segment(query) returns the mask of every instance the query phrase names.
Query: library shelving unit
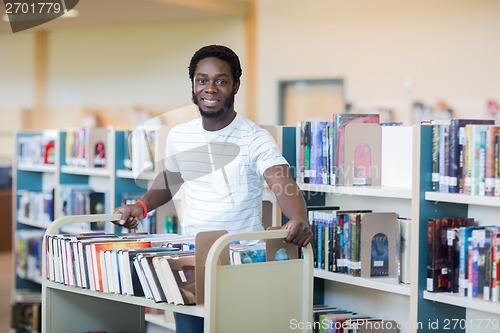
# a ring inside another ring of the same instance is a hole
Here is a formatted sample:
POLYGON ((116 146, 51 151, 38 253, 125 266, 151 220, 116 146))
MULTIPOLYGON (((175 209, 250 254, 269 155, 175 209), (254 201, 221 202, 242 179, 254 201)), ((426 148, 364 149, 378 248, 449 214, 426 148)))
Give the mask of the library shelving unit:
MULTIPOLYGON (((64 188, 70 189, 81 187, 105 193, 105 205, 103 213, 110 213, 121 204, 121 198, 123 193, 144 193, 149 183, 154 177, 154 173, 137 179, 124 167, 126 140, 126 132, 109 127, 101 129, 101 139, 105 139, 106 165, 98 168, 75 164, 71 159, 71 149, 68 145, 68 135, 74 135, 75 129, 16 132, 15 148, 16 154, 13 170, 13 230, 15 260, 15 292, 41 292, 41 259, 39 251, 43 234, 53 220, 64 216, 62 194, 64 188), (33 243, 29 248, 31 252, 27 253, 28 241, 33 243), (33 199, 36 195, 41 198, 33 199), (50 150, 47 145, 50 141, 50 150)), ((73 224, 64 227, 64 232, 73 233, 82 232, 81 226, 73 224)), ((109 232, 121 232, 119 227, 110 224, 106 226, 109 232)))
MULTIPOLYGON (((324 269, 314 268, 315 304, 326 304, 370 316, 397 322, 401 333, 413 332, 409 324, 416 316, 416 309, 413 305, 413 299, 417 296, 412 283, 408 284, 399 283, 398 277, 376 277, 370 278, 356 277, 346 274, 331 272, 324 269)), ((396 177, 407 177, 400 182, 386 181, 382 178, 382 186, 340 186, 306 183, 300 183, 299 186, 303 191, 307 202, 311 205, 337 206, 342 210, 350 210, 369 209, 375 212, 393 212, 402 217, 412 218, 413 193, 412 189, 413 175, 419 170, 412 169, 412 156, 411 159, 397 162, 403 170, 404 175, 392 175, 396 177)), ((394 147, 394 149, 409 149, 404 154, 411 156, 413 147, 413 126, 405 126, 397 131, 404 131, 405 140, 401 140, 402 147, 394 147)), ((412 242, 416 243, 413 230, 417 225, 412 222, 412 242)), ((410 274, 414 279, 415 273, 414 268, 410 264, 410 274)), ((399 153, 392 150, 388 153, 393 158, 399 153)), ((382 160, 385 160, 384 153, 384 146, 382 146, 382 160)), ((413 261, 415 256, 411 255, 413 261)))
POLYGON ((15 259, 15 289, 25 291, 40 292, 40 278, 36 271, 26 272, 37 267, 32 265, 28 267, 27 257, 29 253, 25 252, 23 257, 16 251, 26 251, 26 245, 21 249, 21 242, 25 243, 29 239, 36 239, 41 240, 42 232, 51 222, 48 215, 40 213, 40 209, 35 210, 31 201, 34 196, 53 196, 53 191, 59 181, 58 162, 59 139, 57 131, 30 131, 16 134, 16 145, 15 149, 16 155, 15 164, 13 168, 13 221, 14 225, 13 232, 13 240, 15 259), (51 142, 52 150, 42 151, 41 147, 51 142), (20 202, 21 198, 25 200, 23 210, 20 202))
MULTIPOLYGON (((59 218, 72 212, 64 212, 65 208, 61 198, 65 196, 68 201, 73 198, 69 195, 63 195, 64 188, 70 190, 80 187, 93 189, 92 190, 105 193, 105 204, 103 213, 110 213, 114 208, 115 186, 115 176, 113 178, 115 158, 112 153, 115 151, 115 130, 111 127, 105 128, 85 129, 88 143, 85 148, 87 161, 91 160, 94 153, 94 146, 91 142, 96 141, 92 137, 92 129, 100 132, 99 137, 105 142, 106 160, 104 167, 95 167, 88 163, 85 166, 78 162, 71 162, 75 159, 74 152, 78 145, 83 145, 83 143, 72 142, 71 136, 76 136, 81 129, 72 129, 59 131, 60 141, 60 153, 58 169, 59 175, 59 182, 56 187, 54 201, 55 219, 59 218)), ((77 233, 81 231, 80 226, 67 227, 66 231, 77 233)))
POLYGON ((432 139, 432 126, 423 125, 419 128, 417 140, 420 150, 416 161, 420 161, 417 186, 418 186, 418 196, 414 200, 419 204, 415 205, 414 219, 420 222, 419 231, 420 235, 418 246, 419 250, 418 277, 418 323, 423 327, 422 331, 428 330, 430 326, 438 331, 450 330, 454 332, 497 332, 500 327, 500 303, 463 297, 450 293, 432 293, 426 291, 426 281, 427 253, 428 249, 426 236, 427 232, 427 220, 432 217, 472 217, 481 225, 500 225, 498 218, 500 211, 500 198, 475 195, 457 194, 433 192, 431 183, 432 139))
MULTIPOLYGON (((205 333, 242 332, 289 332, 291 319, 305 324, 312 320, 312 274, 313 264, 311 245, 303 249, 303 258, 241 265, 218 265, 219 257, 224 249, 232 242, 239 240, 277 239, 286 237, 287 230, 273 230, 257 232, 226 234, 215 241, 208 252, 205 268, 205 290, 204 305, 182 306, 160 303, 141 297, 112 294, 69 286, 42 279, 42 332, 63 333, 74 331, 84 331, 103 330, 136 333, 145 332, 144 308, 149 307, 184 313, 205 318, 205 333)), ((46 235, 57 235, 63 225, 73 223, 87 223, 116 220, 119 215, 98 215, 66 216, 55 221, 46 229, 46 235)), ((43 251, 43 276, 46 276, 46 255, 43 251)), ((308 332, 308 327, 304 325, 301 331, 308 332)))
POLYGON ((464 333, 481 332, 497 332, 500 326, 500 303, 463 297, 450 293, 432 293, 426 291, 428 247, 427 238, 427 222, 429 218, 442 217, 472 217, 481 225, 499 225, 498 216, 500 212, 500 198, 460 194, 438 193, 432 191, 432 127, 427 125, 413 125, 411 186, 406 187, 388 186, 337 186, 310 184, 299 184, 307 197, 314 201, 316 205, 338 206, 342 209, 371 209, 375 211, 391 211, 405 217, 411 217, 411 254, 410 285, 375 278, 367 279, 334 273, 319 269, 314 269, 315 283, 315 303, 324 303, 349 309, 364 314, 395 320, 400 326, 400 332, 437 332, 448 331, 464 333))
MULTIPOLYGON (((411 332, 406 326, 410 321, 410 311, 411 285, 398 283, 398 278, 368 278, 356 277, 345 274, 332 272, 322 269, 314 268, 315 282, 315 303, 322 303, 357 312, 362 314, 389 320, 395 320, 401 327, 401 332, 411 332)), ((371 187, 351 187, 309 184, 299 184, 306 196, 314 196, 315 203, 330 206, 339 206, 342 210, 369 209, 375 212, 395 212, 404 217, 411 216, 411 188, 371 187), (324 199, 323 204, 319 199, 324 199)))

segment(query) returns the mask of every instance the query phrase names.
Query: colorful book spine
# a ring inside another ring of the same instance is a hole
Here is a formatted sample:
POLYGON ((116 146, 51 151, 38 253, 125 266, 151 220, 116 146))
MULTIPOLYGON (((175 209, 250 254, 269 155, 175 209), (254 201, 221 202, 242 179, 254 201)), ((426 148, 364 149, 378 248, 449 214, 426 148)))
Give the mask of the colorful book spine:
POLYGON ((439 152, 440 154, 439 147, 439 142, 440 138, 439 133, 439 125, 435 123, 432 127, 432 171, 431 175, 432 191, 439 191, 439 152))

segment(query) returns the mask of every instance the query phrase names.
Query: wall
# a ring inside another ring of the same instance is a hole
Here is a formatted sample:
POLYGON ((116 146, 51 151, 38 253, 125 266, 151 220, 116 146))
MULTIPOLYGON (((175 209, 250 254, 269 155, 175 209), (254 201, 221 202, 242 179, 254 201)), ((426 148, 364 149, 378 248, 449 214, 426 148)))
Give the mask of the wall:
MULTIPOLYGON (((278 122, 278 80, 312 78, 344 78, 346 98, 357 109, 362 110, 375 106, 391 107, 397 111, 397 119, 410 123, 410 105, 417 100, 434 105, 442 98, 457 111, 457 116, 485 116, 485 105, 488 98, 500 100, 500 66, 495 66, 500 53, 496 32, 500 31, 500 0, 376 0, 311 0, 306 2, 294 0, 257 0, 256 81, 256 96, 245 96, 245 89, 240 89, 236 107, 244 115, 246 98, 256 98, 257 122, 265 125, 278 122)), ((49 33, 46 101, 49 108, 46 127, 57 127, 78 124, 82 119, 77 115, 82 110, 112 114, 111 119, 128 121, 135 107, 164 111, 190 103, 190 92, 187 70, 188 59, 199 45, 218 42, 230 45, 240 54, 245 69, 246 44, 244 19, 214 20, 165 23, 65 31, 49 33)), ((5 134, 21 126, 23 109, 32 108, 34 103, 33 70, 33 34, 28 32, 0 34, 0 116, 8 121, 1 124, 0 131, 5 134)), ((10 141, 3 135, 0 143, 9 153, 10 141)), ((245 88, 245 71, 242 84, 245 88)))
POLYGON ((11 34, 0 34, 0 117, 5 121, 0 121, 0 161, 10 161, 14 151, 13 131, 21 128, 22 118, 22 110, 26 108, 32 107, 34 98, 34 89, 33 76, 34 70, 32 34, 21 34, 17 35, 11 34))
POLYGON ((485 117, 487 99, 500 100, 500 68, 497 64, 500 54, 500 45, 497 34, 500 29, 500 0, 419 0, 320 0, 300 1, 278 0, 258 0, 257 67, 257 117, 259 123, 273 123, 277 121, 278 97, 278 80, 326 78, 344 78, 346 99, 359 111, 378 106, 390 107, 397 111, 396 118, 409 124, 412 120, 410 109, 412 103, 417 100, 434 105, 442 98, 456 111, 459 117, 485 117))
MULTIPOLYGON (((49 32, 47 46, 46 110, 47 115, 40 127, 56 128, 79 125, 82 121, 81 112, 90 113, 102 112, 114 114, 113 119, 124 124, 130 124, 133 110, 151 110, 156 113, 165 112, 191 103, 191 91, 187 68, 192 54, 201 46, 213 43, 227 44, 240 55, 243 67, 245 63, 245 28, 243 19, 222 19, 220 20, 200 20, 123 26, 49 32)), ((0 34, 0 72, 0 97, 7 96, 6 104, 0 99, 0 111, 6 109, 18 111, 24 108, 33 108, 34 103, 33 84, 33 33, 0 34), (4 59, 8 59, 10 63, 5 64, 4 59)), ((244 114, 245 90, 241 88, 236 102, 238 110, 244 114)))

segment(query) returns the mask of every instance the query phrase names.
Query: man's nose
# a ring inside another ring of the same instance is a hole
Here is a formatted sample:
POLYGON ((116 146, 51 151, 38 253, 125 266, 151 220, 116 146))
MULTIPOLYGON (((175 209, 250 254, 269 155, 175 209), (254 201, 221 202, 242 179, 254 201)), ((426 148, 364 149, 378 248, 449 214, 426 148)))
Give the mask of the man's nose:
POLYGON ((217 87, 215 83, 216 82, 210 82, 206 85, 205 90, 208 93, 215 93, 217 91, 217 87))

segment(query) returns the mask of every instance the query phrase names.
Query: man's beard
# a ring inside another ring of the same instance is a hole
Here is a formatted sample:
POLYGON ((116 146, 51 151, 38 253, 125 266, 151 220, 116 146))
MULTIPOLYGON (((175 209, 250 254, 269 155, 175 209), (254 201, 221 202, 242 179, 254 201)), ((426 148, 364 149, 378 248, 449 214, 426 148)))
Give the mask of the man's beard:
POLYGON ((194 93, 193 91, 192 94, 192 100, 195 105, 197 105, 201 116, 205 118, 215 119, 223 115, 224 114, 233 106, 235 98, 235 93, 233 93, 228 97, 224 103, 223 107, 217 111, 205 111, 201 109, 194 93))

